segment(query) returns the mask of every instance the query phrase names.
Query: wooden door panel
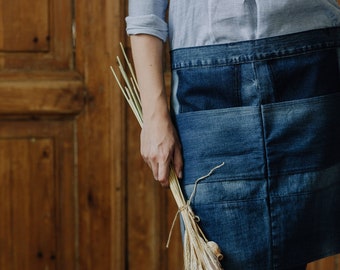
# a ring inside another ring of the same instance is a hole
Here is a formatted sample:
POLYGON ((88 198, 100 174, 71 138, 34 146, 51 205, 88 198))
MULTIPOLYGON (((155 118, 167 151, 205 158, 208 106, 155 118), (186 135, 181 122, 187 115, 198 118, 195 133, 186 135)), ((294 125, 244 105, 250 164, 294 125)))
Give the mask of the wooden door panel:
POLYGON ((0 2, 1 12, 0 10, 3 28, 2 34, 0 37, 0 51, 16 52, 21 51, 47 51, 49 48, 49 27, 50 29, 49 20, 49 1, 45 0, 25 1, 27 0, 13 0, 9 1, 1 0, 0 2))
POLYGON ((41 72, 29 73, 24 74, 0 72, 0 115, 19 115, 17 114, 26 115, 30 114, 39 115, 49 115, 53 114, 58 115, 72 114, 75 115, 79 113, 83 107, 85 94, 84 91, 84 84, 80 76, 76 72, 52 73, 41 72))
POLYGON ((20 115, 35 114, 76 114, 80 112, 84 105, 85 88, 83 78, 75 69, 74 51, 75 39, 73 23, 74 19, 74 14, 72 1, 66 0, 39 0, 35 1, 21 0, 6 1, 0 0, 0 56, 0 114, 4 115, 13 114, 20 115))
POLYGON ((73 50, 74 46, 74 38, 72 35, 73 12, 72 5, 72 1, 64 0, 37 0, 33 1, 23 0, 14 0, 8 1, 4 0, 0 0, 0 70, 27 71, 35 70, 52 71, 69 70, 74 68, 73 50))
POLYGON ((55 215, 56 202, 55 199, 55 182, 53 171, 53 143, 52 139, 9 139, 0 139, 1 158, 0 173, 6 176, 1 178, 1 193, 6 199, 6 204, 0 204, 0 213, 6 213, 4 220, 0 223, 2 229, 0 230, 1 238, 6 247, 0 252, 2 269, 30 269, 34 268, 41 269, 46 268, 51 269, 55 269, 55 260, 50 260, 51 257, 55 257, 56 246, 55 215))
POLYGON ((0 194, 2 202, 0 206, 1 219, 0 224, 0 269, 12 270, 65 269, 75 270, 76 252, 75 247, 77 242, 76 223, 76 204, 75 200, 76 184, 74 180, 73 125, 71 121, 50 122, 40 121, 0 121, 0 194))

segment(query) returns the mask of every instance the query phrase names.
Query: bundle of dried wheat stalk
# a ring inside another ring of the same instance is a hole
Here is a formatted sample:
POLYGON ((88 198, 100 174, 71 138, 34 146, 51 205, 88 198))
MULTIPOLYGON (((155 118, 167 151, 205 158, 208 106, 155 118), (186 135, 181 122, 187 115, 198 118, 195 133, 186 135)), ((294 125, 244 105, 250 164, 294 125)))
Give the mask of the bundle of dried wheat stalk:
MULTIPOLYGON (((216 242, 208 241, 197 223, 198 222, 198 218, 193 212, 190 206, 192 195, 187 202, 184 197, 177 177, 173 169, 171 167, 169 178, 170 189, 177 204, 178 208, 178 212, 181 216, 185 227, 184 244, 184 258, 185 270, 221 270, 222 268, 219 262, 223 257, 216 242)), ((124 69, 123 65, 118 56, 117 58, 119 70, 125 83, 125 87, 120 81, 112 66, 111 65, 111 70, 124 96, 141 126, 143 125, 142 110, 140 100, 138 84, 131 63, 130 63, 121 43, 120 45, 131 77, 128 76, 124 69)), ((221 164, 208 173, 209 174, 197 180, 196 183, 210 175, 213 171, 215 169, 223 165, 221 164)))

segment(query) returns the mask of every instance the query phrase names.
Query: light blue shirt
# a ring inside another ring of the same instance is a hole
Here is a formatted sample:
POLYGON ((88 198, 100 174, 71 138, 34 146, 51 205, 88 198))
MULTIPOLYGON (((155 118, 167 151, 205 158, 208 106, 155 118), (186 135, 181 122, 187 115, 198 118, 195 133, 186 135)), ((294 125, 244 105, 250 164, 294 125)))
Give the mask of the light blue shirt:
POLYGON ((169 20, 165 19, 168 6, 168 0, 129 0, 129 14, 126 20, 128 34, 148 34, 153 35, 165 41, 169 38, 171 49, 235 42, 257 39, 323 28, 340 26, 340 8, 336 0, 171 0, 169 6, 169 20))

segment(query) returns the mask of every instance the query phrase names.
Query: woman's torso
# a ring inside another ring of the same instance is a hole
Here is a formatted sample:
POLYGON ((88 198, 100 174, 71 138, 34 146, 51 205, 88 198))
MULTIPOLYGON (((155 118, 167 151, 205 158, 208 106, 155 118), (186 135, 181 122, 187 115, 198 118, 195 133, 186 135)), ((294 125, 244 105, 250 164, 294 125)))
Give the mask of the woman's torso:
POLYGON ((219 0, 171 0, 169 7, 169 20, 165 19, 165 11, 168 4, 168 0, 130 0, 127 24, 128 34, 143 33, 157 35, 157 31, 163 32, 159 34, 162 39, 169 37, 170 44, 172 49, 234 42, 257 39, 329 27, 340 26, 340 9, 336 0, 282 0, 278 1, 270 0, 235 0, 231 1, 219 0))
POLYGON ((246 40, 251 40, 294 33, 309 30, 336 26, 340 26, 340 10, 336 0, 310 0, 306 1, 292 0, 275 1, 271 0, 238 0, 234 1, 212 0, 199 1, 195 0, 171 0, 170 5, 169 31, 172 48, 177 48, 216 44, 235 42, 246 40))

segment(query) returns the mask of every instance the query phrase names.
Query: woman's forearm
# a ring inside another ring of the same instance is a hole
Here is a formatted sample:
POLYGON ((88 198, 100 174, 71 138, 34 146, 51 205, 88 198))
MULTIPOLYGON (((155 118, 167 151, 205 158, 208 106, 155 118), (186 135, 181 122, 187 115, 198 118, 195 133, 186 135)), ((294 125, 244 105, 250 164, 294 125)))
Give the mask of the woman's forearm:
POLYGON ((138 80, 139 86, 141 90, 141 99, 143 111, 143 117, 145 121, 153 117, 155 113, 159 114, 160 113, 165 114, 168 112, 163 72, 163 47, 164 45, 162 41, 156 37, 148 35, 133 35, 131 38, 131 42, 134 64, 138 80))
POLYGON ((164 186, 168 186, 169 166, 173 166, 178 177, 181 179, 183 162, 182 161, 181 148, 178 137, 170 116, 165 88, 163 70, 163 42, 159 39, 155 37, 147 35, 136 35, 131 37, 132 53, 140 91, 143 115, 143 123, 141 135, 141 153, 145 161, 151 169, 155 179, 159 181, 164 186))

